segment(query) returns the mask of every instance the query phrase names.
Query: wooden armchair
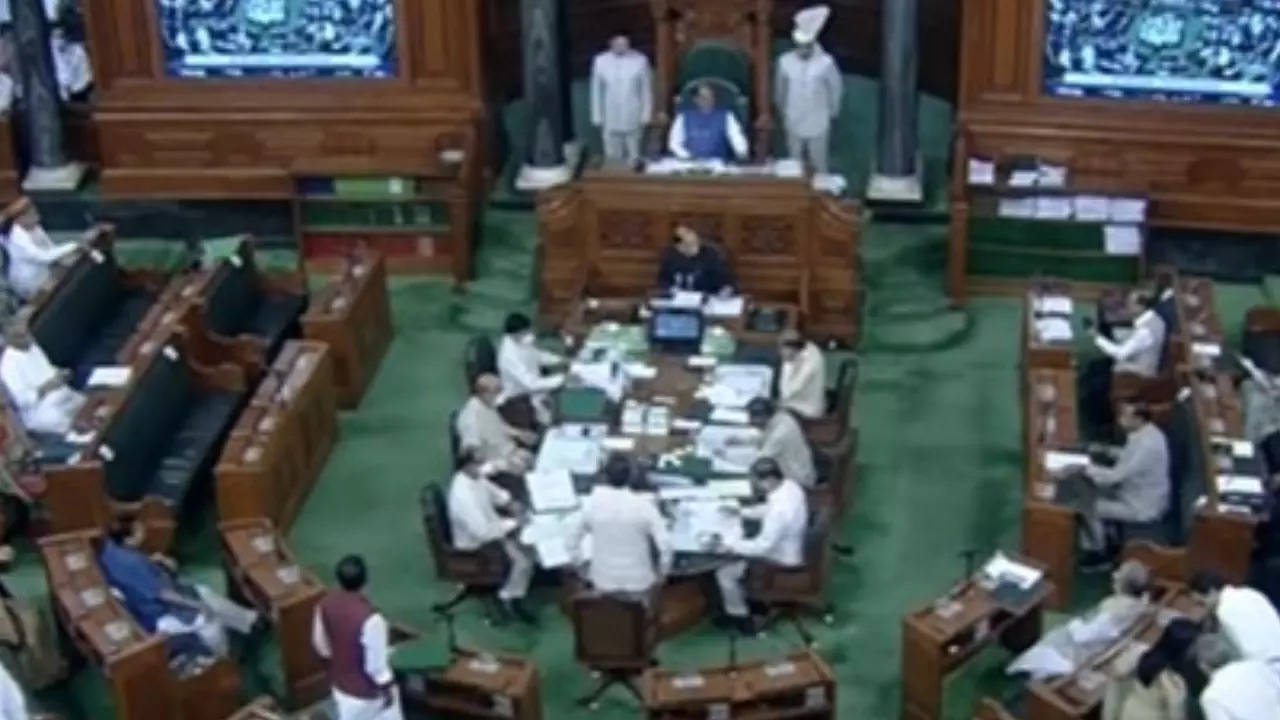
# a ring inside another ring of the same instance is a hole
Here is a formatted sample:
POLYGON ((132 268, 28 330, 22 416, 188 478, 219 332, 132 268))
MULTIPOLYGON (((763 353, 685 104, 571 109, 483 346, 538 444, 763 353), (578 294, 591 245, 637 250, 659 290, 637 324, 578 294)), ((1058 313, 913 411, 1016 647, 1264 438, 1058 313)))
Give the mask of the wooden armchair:
POLYGON ((790 621, 806 644, 812 646, 815 640, 800 619, 801 613, 817 613, 822 615, 824 622, 828 622, 834 607, 825 599, 827 582, 830 573, 828 539, 830 528, 830 514, 820 508, 811 508, 809 528, 806 534, 804 564, 799 567, 785 567, 763 560, 752 560, 749 564, 745 587, 750 600, 764 604, 768 609, 766 627, 780 620, 790 621))
POLYGON ((826 400, 827 413, 821 418, 802 421, 807 439, 817 445, 831 444, 839 441, 849 431, 859 369, 858 359, 848 358, 840 362, 834 386, 827 389, 826 400))
POLYGON ((601 681, 593 691, 577 700, 579 705, 594 706, 603 693, 615 685, 622 685, 643 704, 643 695, 635 680, 653 665, 652 653, 658 639, 655 609, 658 599, 653 596, 626 596, 585 591, 572 597, 570 610, 574 633, 575 657, 582 664, 601 675, 601 681))
POLYGON ((508 560, 504 551, 496 542, 475 550, 459 550, 454 547, 448 512, 444 494, 440 486, 431 484, 424 487, 420 499, 421 508, 428 545, 439 579, 461 586, 458 591, 450 600, 432 605, 433 612, 446 613, 470 598, 489 598, 505 580, 508 573, 508 560))
POLYGON ((844 515, 850 493, 851 477, 857 445, 857 429, 851 427, 846 430, 845 434, 829 445, 811 445, 819 482, 807 493, 810 508, 820 508, 830 513, 831 517, 841 519, 844 515))
POLYGON ((773 127, 771 81, 772 0, 650 0, 656 34, 654 98, 655 117, 650 147, 655 141, 664 144, 676 110, 671 99, 684 96, 691 85, 705 78, 723 95, 725 105, 741 113, 745 128, 752 140, 754 157, 763 158, 769 155, 773 127))

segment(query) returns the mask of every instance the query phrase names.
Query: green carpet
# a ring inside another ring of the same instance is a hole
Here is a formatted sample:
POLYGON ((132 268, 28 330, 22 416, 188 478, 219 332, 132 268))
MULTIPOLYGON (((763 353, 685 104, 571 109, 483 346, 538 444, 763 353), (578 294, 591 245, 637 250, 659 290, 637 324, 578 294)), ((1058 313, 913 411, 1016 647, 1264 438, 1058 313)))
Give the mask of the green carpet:
MULTIPOLYGON (((941 225, 871 225, 863 240, 868 331, 863 345, 855 414, 862 433, 852 511, 838 533, 858 550, 854 559, 834 562, 829 594, 837 612, 832 626, 812 622, 820 650, 838 676, 839 717, 887 720, 898 716, 901 616, 943 593, 964 572, 961 551, 1016 547, 1022 484, 1017 396, 1019 304, 1014 300, 978 299, 964 312, 946 310, 940 293, 946 231, 941 225)), ((464 397, 460 359, 464 342, 475 332, 494 332, 509 308, 530 308, 534 221, 527 211, 489 211, 484 218, 477 279, 460 295, 444 280, 393 280, 391 292, 397 337, 359 410, 341 417, 341 439, 290 538, 301 561, 327 579, 334 560, 351 551, 365 555, 371 568, 371 595, 387 614, 444 639, 427 608, 452 590, 436 582, 421 527, 417 498, 423 484, 448 478, 447 415, 464 397)), ((572 660, 572 629, 553 603, 555 589, 539 586, 532 595, 542 623, 538 629, 487 627, 475 603, 460 612, 458 630, 463 646, 528 655, 539 665, 546 718, 636 718, 640 713, 625 692, 610 693, 596 713, 575 709, 573 699, 592 685, 592 678, 572 660)), ((1006 657, 997 650, 952 679, 947 688, 947 718, 967 718, 978 695, 1008 690, 999 673, 1006 657)), ((189 574, 216 586, 222 582, 209 505, 185 524, 178 552, 189 574)), ((95 672, 85 671, 38 701, 73 718, 111 718, 105 687, 95 672)), ((664 666, 686 669, 725 662, 728 643, 706 624, 659 647, 658 656, 664 666)), ((5 580, 16 593, 43 607, 48 603, 39 562, 30 548, 23 548, 19 563, 5 580)), ((1260 286, 1218 286, 1219 309, 1234 338, 1245 308, 1267 299, 1260 286)), ((274 646, 250 650, 245 684, 253 691, 280 689, 274 646)), ((788 627, 741 644, 741 658, 773 656, 796 647, 797 639, 788 627)), ((1090 584, 1080 599, 1087 602, 1098 589, 1090 584)))

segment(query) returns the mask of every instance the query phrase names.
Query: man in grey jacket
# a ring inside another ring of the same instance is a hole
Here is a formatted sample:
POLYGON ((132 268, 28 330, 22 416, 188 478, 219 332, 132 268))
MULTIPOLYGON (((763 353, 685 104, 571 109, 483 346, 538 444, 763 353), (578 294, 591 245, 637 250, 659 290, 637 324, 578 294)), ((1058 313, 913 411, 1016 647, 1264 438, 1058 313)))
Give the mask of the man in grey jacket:
POLYGON ((1165 435, 1152 421, 1149 409, 1142 405, 1126 404, 1120 408, 1119 423, 1127 434, 1126 442, 1116 457, 1115 464, 1109 467, 1092 464, 1085 468, 1085 474, 1099 490, 1098 496, 1092 507, 1085 512, 1085 525, 1082 544, 1087 551, 1100 551, 1106 542, 1102 524, 1107 521, 1132 522, 1152 522, 1161 519, 1168 509, 1170 488, 1168 444, 1165 435))

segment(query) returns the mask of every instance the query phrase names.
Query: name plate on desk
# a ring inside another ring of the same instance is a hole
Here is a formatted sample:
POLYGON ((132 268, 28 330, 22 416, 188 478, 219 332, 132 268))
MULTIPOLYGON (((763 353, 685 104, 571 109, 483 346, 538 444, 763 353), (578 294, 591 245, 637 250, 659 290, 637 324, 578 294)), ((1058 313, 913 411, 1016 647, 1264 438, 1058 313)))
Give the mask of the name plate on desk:
POLYGON ((278 568, 276 571, 277 578, 285 585, 290 585, 298 583, 300 579, 300 569, 296 566, 291 565, 278 568))
POLYGON ((513 699, 509 696, 502 694, 492 694, 492 709, 495 715, 502 717, 515 717, 515 711, 513 699))
POLYGON ((766 677, 773 678, 778 678, 796 673, 796 667, 794 663, 787 661, 782 662, 765 665, 762 669, 766 677))
POLYGON ((675 676, 671 678, 671 685, 673 689, 680 690, 688 690, 701 688, 705 686, 705 679, 700 675, 695 674, 675 676))
POLYGON ((106 592, 101 588, 96 587, 83 590, 80 594, 80 601, 84 604, 85 608, 91 610, 103 604, 106 599, 106 592))
POLYGON ((494 675, 501 669, 501 665, 496 659, 491 657, 482 656, 470 660, 467 664, 467 668, 475 673, 494 675))
POLYGON ((274 536, 263 534, 254 538, 252 542, 252 547, 257 553, 265 555, 274 552, 276 546, 274 536))
POLYGON ((68 570, 72 572, 78 572, 88 567, 88 561, 86 555, 82 552, 68 553, 65 557, 65 563, 68 570))

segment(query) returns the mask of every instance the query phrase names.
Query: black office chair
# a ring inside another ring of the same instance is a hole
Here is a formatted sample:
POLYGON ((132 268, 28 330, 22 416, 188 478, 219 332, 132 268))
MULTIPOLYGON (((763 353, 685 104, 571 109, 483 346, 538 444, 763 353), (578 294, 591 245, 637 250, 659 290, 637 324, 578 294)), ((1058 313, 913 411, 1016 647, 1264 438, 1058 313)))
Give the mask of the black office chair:
POLYGON ((645 671, 653 665, 652 654, 657 642, 656 622, 651 609, 659 601, 652 596, 647 604, 644 599, 581 590, 573 596, 570 604, 576 657, 579 662, 602 676, 599 685, 576 702, 581 706, 594 706, 603 693, 615 685, 621 685, 643 704, 643 694, 637 683, 645 671))
POLYGON ((814 638, 802 622, 801 615, 805 613, 819 613, 825 623, 830 623, 834 612, 832 604, 825 597, 829 569, 828 538, 830 526, 829 515, 824 509, 811 509, 804 550, 804 564, 799 567, 780 566, 764 560, 751 560, 745 585, 748 599, 765 605, 768 611, 763 626, 767 628, 783 620, 791 623, 806 645, 814 646, 814 638))
POLYGON ((432 611, 442 614, 447 613, 469 598, 491 599, 508 575, 508 559, 501 545, 495 541, 475 550, 459 550, 454 547, 447 505, 444 494, 438 485, 430 484, 423 488, 420 501, 426 535, 438 578, 444 581, 459 584, 460 588, 450 600, 432 605, 432 611))
POLYGON ((457 469, 459 460, 461 456, 461 438, 457 428, 458 420, 461 410, 457 409, 450 412, 448 420, 448 429, 452 466, 457 469))

